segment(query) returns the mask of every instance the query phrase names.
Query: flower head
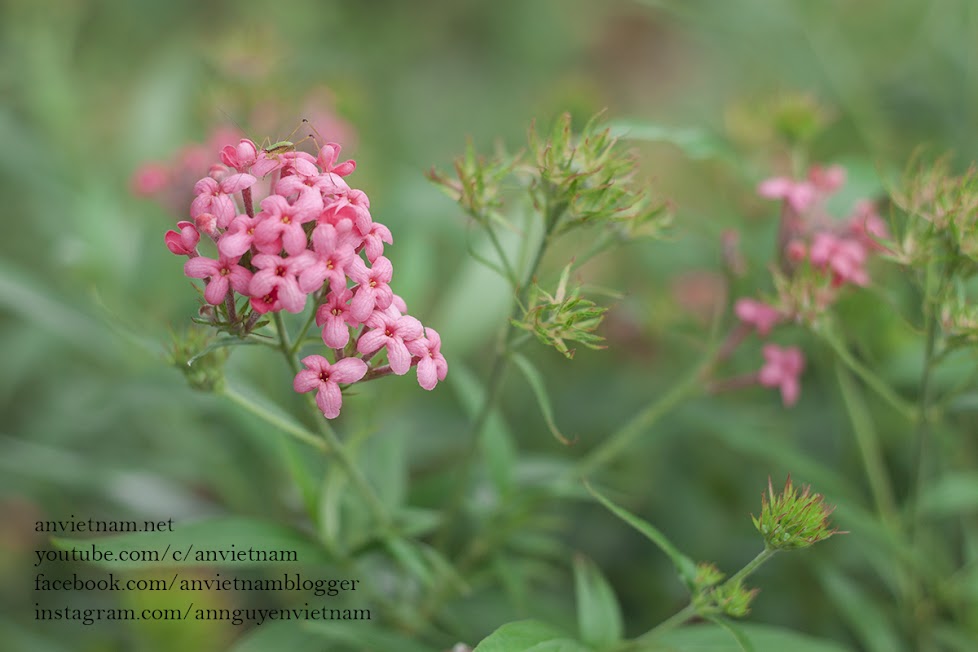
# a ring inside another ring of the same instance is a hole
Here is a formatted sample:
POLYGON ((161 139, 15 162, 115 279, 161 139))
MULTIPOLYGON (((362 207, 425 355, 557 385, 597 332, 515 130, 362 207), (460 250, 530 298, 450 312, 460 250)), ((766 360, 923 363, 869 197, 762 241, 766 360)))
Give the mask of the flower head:
POLYGON ((810 494, 810 487, 806 486, 800 490, 793 485, 789 476, 782 491, 776 495, 770 479, 767 494, 762 493, 762 504, 760 517, 751 517, 754 524, 763 537, 767 548, 776 550, 805 548, 841 532, 829 526, 828 518, 834 508, 825 505, 823 496, 819 494, 810 494))

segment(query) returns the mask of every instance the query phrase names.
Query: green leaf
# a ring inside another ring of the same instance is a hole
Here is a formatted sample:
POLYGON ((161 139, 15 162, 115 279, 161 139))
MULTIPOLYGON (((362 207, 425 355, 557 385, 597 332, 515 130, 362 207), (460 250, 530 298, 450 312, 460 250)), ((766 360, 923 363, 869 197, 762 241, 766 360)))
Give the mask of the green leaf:
POLYGON ((574 561, 574 573, 577 604, 577 618, 582 640, 589 644, 599 648, 610 646, 620 641, 623 635, 623 621, 618 602, 612 588, 594 563, 582 555, 577 555, 574 561))
MULTIPOLYGON (((699 652, 741 652, 743 649, 740 642, 731 639, 730 631, 716 624, 690 626, 667 632, 655 638, 654 642, 639 648, 638 652, 666 651, 699 652)), ((738 625, 744 639, 757 652, 845 652, 850 649, 835 642, 815 638, 780 627, 752 624, 738 625)))
POLYGON ((275 523, 240 517, 223 517, 188 523, 174 523, 173 532, 142 532, 88 539, 53 538, 54 545, 65 550, 74 549, 112 553, 112 560, 93 562, 104 568, 134 570, 169 567, 208 566, 234 567, 263 566, 276 562, 252 560, 249 550, 273 552, 281 558, 284 553, 294 553, 295 562, 303 564, 329 563, 328 556, 319 544, 291 528, 275 523), (119 552, 133 550, 156 551, 152 557, 139 561, 119 561, 119 552), (245 559, 236 558, 243 550, 245 559))
POLYGON ((707 616, 706 618, 729 633, 739 646, 742 652, 755 652, 755 648, 740 626, 724 618, 717 616, 707 616))
POLYGON ((841 619, 848 623, 857 638, 869 652, 884 652, 901 649, 901 642, 895 633, 895 623, 891 622, 885 612, 873 596, 865 592, 859 584, 834 568, 826 564, 820 564, 817 568, 817 575, 823 588, 836 608, 841 619))
POLYGON ((672 127, 633 120, 614 120, 609 123, 612 135, 621 139, 668 143, 675 146, 691 159, 697 160, 715 158, 728 160, 734 158, 733 152, 725 142, 716 136, 702 129, 686 127, 672 127))
POLYGON ((234 336, 226 336, 214 340, 204 347, 186 362, 187 366, 191 366, 200 359, 213 351, 223 348, 238 346, 251 346, 265 343, 251 339, 244 339, 234 336))
POLYGON ((433 576, 424 557, 423 551, 418 547, 422 544, 416 544, 400 538, 390 538, 385 541, 385 546, 398 563, 425 586, 432 586, 434 581, 433 576))
POLYGON ((932 485, 926 488, 921 495, 919 508, 923 511, 934 516, 947 516, 978 511, 978 472, 949 472, 944 475, 932 485))
POLYGON ((696 574, 696 565, 693 560, 681 552, 657 529, 647 522, 615 504, 595 490, 590 484, 585 483, 588 490, 596 499, 613 513, 637 530, 667 554, 685 585, 691 588, 696 574))
POLYGON ((541 375, 530 361, 520 353, 511 353, 511 359, 523 373, 536 397, 543 416, 551 432, 558 441, 567 446, 573 444, 559 431, 556 426, 550 401, 541 375))
POLYGON ((473 652, 589 652, 589 648, 569 638, 557 629, 545 623, 534 620, 525 620, 505 624, 477 645, 473 652))
MULTIPOLYGON (((490 478, 500 495, 508 495, 514 484, 514 470, 517 464, 516 447, 512 436, 498 409, 494 407, 490 412, 481 433, 480 445, 484 452, 490 478)), ((448 379, 448 384, 454 391, 466 414, 470 420, 475 421, 486 400, 486 393, 484 387, 470 369, 461 363, 456 363, 448 379)))

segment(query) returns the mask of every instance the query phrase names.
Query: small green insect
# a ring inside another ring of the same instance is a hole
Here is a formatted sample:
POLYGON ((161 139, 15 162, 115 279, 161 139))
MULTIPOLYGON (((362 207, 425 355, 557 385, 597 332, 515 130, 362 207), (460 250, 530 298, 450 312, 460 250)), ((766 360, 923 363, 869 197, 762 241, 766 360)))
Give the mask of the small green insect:
MULTIPOLYGON (((263 144, 261 148, 266 154, 273 155, 277 155, 296 151, 298 146, 312 139, 318 150, 321 146, 322 138, 318 131, 307 119, 303 118, 298 126, 290 133, 286 139, 273 143, 263 144), (313 130, 314 134, 308 134, 303 138, 296 142, 292 142, 291 138, 304 126, 313 130)), ((266 141, 270 140, 266 138, 266 141)))

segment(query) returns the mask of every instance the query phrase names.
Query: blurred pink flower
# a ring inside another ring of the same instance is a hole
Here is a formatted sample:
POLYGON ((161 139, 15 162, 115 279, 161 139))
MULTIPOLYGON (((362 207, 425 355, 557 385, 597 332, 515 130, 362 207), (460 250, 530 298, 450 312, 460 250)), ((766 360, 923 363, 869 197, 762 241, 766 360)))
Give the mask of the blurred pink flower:
POLYGON ((820 269, 829 270, 832 274, 832 284, 837 287, 847 282, 862 286, 868 285, 869 281, 868 275, 864 268, 867 256, 867 252, 861 243, 853 239, 843 238, 829 232, 820 232, 815 235, 809 256, 813 266, 820 269))
POLYGON ((742 298, 736 302, 734 310, 737 317, 744 323, 754 327, 760 336, 767 336, 775 325, 783 319, 783 315, 779 310, 760 301, 748 298, 742 298))
POLYGON ((793 406, 797 401, 800 394, 800 386, 799 377, 804 368, 804 358, 801 350, 796 347, 783 348, 773 344, 764 345, 763 352, 765 363, 758 375, 758 380, 762 386, 779 388, 784 406, 793 406))
POLYGON ((785 201, 794 211, 800 213, 805 212, 815 205, 817 198, 816 188, 814 184, 808 181, 795 181, 786 177, 776 177, 765 180, 759 184, 757 191, 760 196, 770 199, 780 199, 785 201))
POLYGON ((142 197, 151 196, 161 192, 167 187, 170 179, 170 175, 167 168, 164 164, 156 162, 151 162, 143 165, 138 168, 133 175, 131 181, 131 188, 134 194, 142 197))

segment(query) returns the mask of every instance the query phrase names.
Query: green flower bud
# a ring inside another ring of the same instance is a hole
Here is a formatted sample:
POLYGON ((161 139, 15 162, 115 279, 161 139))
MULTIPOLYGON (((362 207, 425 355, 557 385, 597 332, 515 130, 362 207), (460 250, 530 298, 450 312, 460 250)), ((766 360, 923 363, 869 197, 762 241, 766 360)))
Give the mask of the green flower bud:
POLYGON ((826 506, 820 494, 811 494, 808 485, 801 489, 794 487, 789 476, 781 493, 776 495, 770 480, 767 497, 762 493, 762 505, 760 517, 752 517, 753 523, 763 537, 767 548, 775 550, 788 550, 808 547, 833 535, 841 532, 829 526, 828 517, 834 508, 826 506))

